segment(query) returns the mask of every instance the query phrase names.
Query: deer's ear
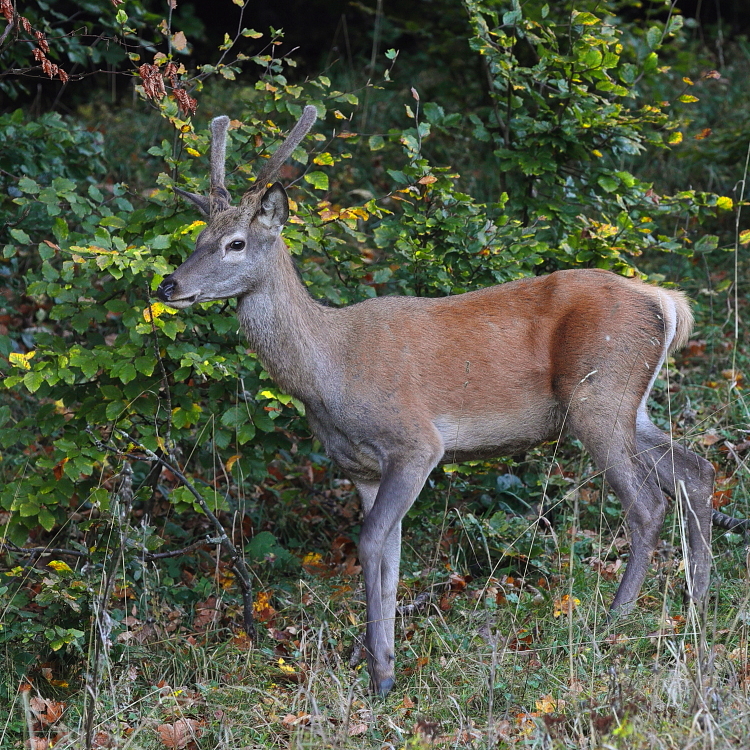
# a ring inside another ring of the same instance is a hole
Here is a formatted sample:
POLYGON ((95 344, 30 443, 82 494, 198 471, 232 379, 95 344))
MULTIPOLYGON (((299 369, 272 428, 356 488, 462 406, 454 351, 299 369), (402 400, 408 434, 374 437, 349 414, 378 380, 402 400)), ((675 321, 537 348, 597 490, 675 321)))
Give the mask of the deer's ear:
POLYGON ((173 191, 182 197, 187 199, 197 205, 202 214, 206 216, 210 215, 210 201, 208 197, 186 191, 173 185, 173 191))
POLYGON ((285 191, 281 183, 276 182, 266 191, 261 200, 260 209, 257 216, 257 220, 266 228, 274 232, 279 233, 288 219, 289 211, 288 199, 285 191))

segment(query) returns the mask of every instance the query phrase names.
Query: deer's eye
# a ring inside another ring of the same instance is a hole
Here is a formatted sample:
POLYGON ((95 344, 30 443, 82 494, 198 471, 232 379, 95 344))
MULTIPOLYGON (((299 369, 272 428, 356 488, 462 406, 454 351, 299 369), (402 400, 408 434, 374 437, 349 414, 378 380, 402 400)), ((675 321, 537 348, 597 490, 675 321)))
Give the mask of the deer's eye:
POLYGON ((235 251, 239 251, 244 249, 246 244, 244 240, 234 240, 227 245, 227 249, 235 251))

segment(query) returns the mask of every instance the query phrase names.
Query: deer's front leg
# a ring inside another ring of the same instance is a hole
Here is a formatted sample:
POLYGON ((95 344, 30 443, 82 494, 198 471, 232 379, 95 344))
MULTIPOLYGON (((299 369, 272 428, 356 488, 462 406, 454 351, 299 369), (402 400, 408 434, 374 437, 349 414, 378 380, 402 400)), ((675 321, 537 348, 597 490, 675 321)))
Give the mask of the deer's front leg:
POLYGON ((368 666, 373 692, 383 695, 387 694, 394 684, 395 645, 394 640, 396 599, 399 571, 401 535, 401 520, 416 499, 429 473, 437 461, 431 455, 429 463, 425 461, 391 468, 384 473, 376 492, 373 485, 357 485, 363 500, 364 520, 360 537, 359 555, 364 577, 367 607, 367 621, 365 643, 368 666))

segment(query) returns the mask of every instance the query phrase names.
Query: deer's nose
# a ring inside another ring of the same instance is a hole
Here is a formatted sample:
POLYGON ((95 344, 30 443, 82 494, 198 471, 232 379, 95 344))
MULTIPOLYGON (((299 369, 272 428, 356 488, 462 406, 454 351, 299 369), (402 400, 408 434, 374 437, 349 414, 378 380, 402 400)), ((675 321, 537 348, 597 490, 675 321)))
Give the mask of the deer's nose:
POLYGON ((172 280, 171 275, 164 278, 164 279, 157 289, 156 292, 157 297, 164 302, 168 302, 170 299, 176 285, 176 283, 172 280))

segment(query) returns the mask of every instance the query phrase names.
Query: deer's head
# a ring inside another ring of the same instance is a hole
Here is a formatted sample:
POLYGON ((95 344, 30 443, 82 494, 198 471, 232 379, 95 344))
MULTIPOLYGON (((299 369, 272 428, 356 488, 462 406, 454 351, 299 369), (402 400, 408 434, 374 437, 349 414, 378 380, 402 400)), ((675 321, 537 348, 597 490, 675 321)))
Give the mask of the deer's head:
POLYGON ((272 257, 271 249, 275 244, 288 217, 288 198, 279 181, 269 185, 282 165, 312 126, 316 118, 316 109, 309 104, 290 134, 261 170, 255 182, 243 196, 238 206, 231 206, 230 196, 224 185, 227 130, 230 118, 224 116, 215 118, 211 124, 211 159, 209 196, 203 196, 175 188, 176 192, 195 203, 208 220, 207 226, 197 238, 195 250, 173 273, 164 278, 156 292, 157 296, 171 307, 182 309, 195 303, 232 298, 252 292, 262 278, 273 270, 268 267, 272 257))

